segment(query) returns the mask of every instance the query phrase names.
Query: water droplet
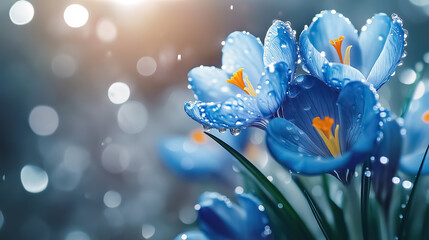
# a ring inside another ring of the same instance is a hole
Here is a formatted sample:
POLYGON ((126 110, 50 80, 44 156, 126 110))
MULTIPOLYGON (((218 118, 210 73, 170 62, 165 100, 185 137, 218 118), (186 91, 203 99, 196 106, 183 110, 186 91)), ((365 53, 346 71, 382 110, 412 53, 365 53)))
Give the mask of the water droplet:
POLYGON ((387 157, 383 156, 381 157, 380 158, 380 163, 385 164, 386 164, 390 161, 389 160, 387 157))
POLYGON ((230 128, 230 133, 235 136, 238 136, 240 134, 241 130, 237 128, 232 128, 231 130, 230 128))
POLYGON ((370 177, 371 175, 371 171, 367 170, 364 172, 364 173, 366 177, 370 177))

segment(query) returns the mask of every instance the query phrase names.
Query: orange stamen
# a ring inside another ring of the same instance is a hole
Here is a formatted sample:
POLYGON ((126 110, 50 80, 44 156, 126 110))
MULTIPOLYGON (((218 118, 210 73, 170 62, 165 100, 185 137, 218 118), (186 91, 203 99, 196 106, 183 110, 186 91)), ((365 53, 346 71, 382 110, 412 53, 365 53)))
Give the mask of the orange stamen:
POLYGON ((331 133, 331 128, 335 120, 329 117, 325 117, 323 120, 319 117, 317 117, 313 119, 313 124, 311 125, 317 129, 320 129, 325 135, 325 136, 329 138, 329 136, 331 133))
POLYGON ((423 113, 422 117, 422 121, 427 124, 429 124, 429 110, 427 110, 427 111, 423 113))
POLYGON ((339 38, 332 40, 330 40, 330 44, 335 48, 339 57, 341 63, 343 63, 343 59, 341 51, 341 48, 342 42, 344 38, 344 36, 340 36, 339 38))
POLYGON ((202 130, 193 130, 191 133, 191 139, 196 142, 199 143, 203 143, 205 142, 205 138, 204 134, 202 130))
POLYGON ((243 76, 243 69, 241 69, 236 72, 235 72, 231 78, 227 80, 227 83, 230 83, 235 85, 244 91, 248 94, 249 94, 245 89, 246 87, 244 83, 243 76))
POLYGON ((236 72, 235 72, 231 78, 227 80, 227 83, 229 83, 233 84, 237 86, 249 95, 256 97, 258 97, 257 96, 256 92, 248 78, 246 76, 246 84, 244 83, 243 74, 243 69, 241 69, 236 72), (247 83, 247 87, 246 85, 247 83))

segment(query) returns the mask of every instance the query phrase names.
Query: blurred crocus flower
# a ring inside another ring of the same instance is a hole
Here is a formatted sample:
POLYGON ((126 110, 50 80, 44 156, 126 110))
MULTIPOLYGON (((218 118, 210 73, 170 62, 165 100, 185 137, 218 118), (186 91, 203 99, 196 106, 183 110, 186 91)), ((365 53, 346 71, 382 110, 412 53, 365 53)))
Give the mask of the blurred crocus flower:
MULTIPOLYGON (((232 170, 233 157, 225 150, 211 139, 204 134, 202 129, 198 129, 191 132, 189 136, 183 135, 166 137, 158 143, 158 151, 163 161, 167 166, 180 175, 187 178, 227 177, 227 180, 229 176, 225 176, 232 170)), ((212 133, 239 151, 243 151, 247 144, 248 136, 247 131, 243 131, 240 135, 236 136, 229 134, 212 133)))
POLYGON ((329 85, 335 88, 339 89, 349 81, 356 80, 365 80, 378 89, 387 81, 394 72, 404 55, 404 47, 406 44, 407 31, 403 28, 402 20, 394 13, 391 18, 383 13, 376 14, 373 18, 367 20, 367 24, 362 27, 360 36, 350 20, 334 10, 328 11, 325 10, 315 16, 311 25, 303 30, 300 36, 300 52, 302 59, 304 68, 308 70, 311 74, 323 80, 329 85))
MULTIPOLYGON (((239 205, 232 202, 225 196, 215 192, 205 192, 200 197, 199 202, 196 206, 198 213, 198 219, 201 232, 191 232, 196 237, 190 238, 187 235, 185 239, 198 240, 210 239, 211 240, 240 240, 244 239, 261 240, 265 240, 272 239, 271 231, 268 218, 264 207, 260 201, 253 195, 244 193, 236 195, 239 203, 239 205)), ((180 234, 176 239, 183 239, 183 234, 180 234)))
POLYGON ((310 175, 320 174, 328 172, 346 183, 353 174, 355 166, 369 157, 374 148, 378 136, 380 117, 374 89, 360 81, 353 81, 344 86, 339 93, 334 89, 329 87, 322 81, 312 76, 302 75, 291 82, 289 91, 283 106, 283 118, 274 118, 267 127, 267 145, 274 158, 285 167, 299 173, 310 175))
POLYGON ((265 127, 268 119, 272 118, 277 112, 286 94, 288 81, 293 78, 298 58, 295 34, 289 23, 275 21, 268 31, 263 46, 259 39, 247 32, 233 32, 226 38, 222 52, 222 69, 202 66, 192 69, 188 74, 189 86, 194 92, 198 101, 185 103, 185 111, 189 116, 207 128, 216 128, 221 130, 229 129, 234 133, 249 126, 265 127))
MULTIPOLYGON (((404 127, 406 131, 404 138, 404 142, 402 150, 402 155, 400 163, 400 168, 405 171, 413 174, 417 173, 424 155, 425 150, 429 143, 429 93, 428 84, 423 84, 422 88, 426 87, 424 94, 417 99, 415 99, 411 102, 407 112, 404 117, 404 127)), ((422 174, 429 174, 429 165, 427 158, 422 170, 422 174)))

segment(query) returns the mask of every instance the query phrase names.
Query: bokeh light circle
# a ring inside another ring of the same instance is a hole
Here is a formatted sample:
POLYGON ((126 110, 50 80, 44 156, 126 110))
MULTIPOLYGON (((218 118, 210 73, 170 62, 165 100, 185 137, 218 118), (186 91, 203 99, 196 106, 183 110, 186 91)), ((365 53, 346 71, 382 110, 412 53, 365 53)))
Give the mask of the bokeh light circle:
POLYGON ((134 134, 138 133, 143 130, 147 123, 148 118, 148 114, 146 108, 142 103, 135 101, 131 101, 126 103, 120 107, 117 118, 118 124, 121 130, 123 130, 125 133, 134 134))
POLYGON ((97 24, 97 28, 96 30, 98 38, 102 41, 106 42, 110 42, 114 41, 117 35, 117 29, 115 25, 110 20, 106 19, 101 19, 97 24))
POLYGON ((24 25, 28 23, 33 19, 34 15, 34 9, 33 5, 29 2, 27 1, 21 0, 16 2, 15 2, 10 9, 9 14, 9 16, 12 22, 17 25, 24 25))
POLYGON ((144 224, 142 227, 142 235, 144 239, 148 239, 152 237, 155 233, 155 229, 156 230, 154 226, 150 224, 144 224))
POLYGON ((55 76, 59 77, 60 78, 68 78, 72 76, 76 72, 77 68, 77 63, 75 59, 71 56, 66 54, 59 54, 53 58, 51 65, 52 70, 55 76))
POLYGON ((405 69, 400 73, 399 78, 400 82, 407 85, 413 84, 416 81, 417 75, 415 71, 411 69, 405 69))
POLYGON ((140 58, 137 63, 137 70, 140 75, 145 76, 149 76, 154 74, 157 68, 157 64, 155 60, 151 57, 146 56, 141 58, 140 58))
POLYGON ((48 175, 44 170, 36 166, 32 165, 25 165, 21 170, 20 176, 22 184, 25 190, 31 193, 37 193, 41 192, 45 190, 49 182, 48 175))
POLYGON ((108 171, 112 173, 120 173, 127 169, 130 163, 130 155, 128 151, 126 149, 119 145, 115 144, 110 144, 103 150, 102 155, 102 164, 104 168, 108 171))
POLYGON ((115 82, 109 87, 108 92, 108 96, 111 102, 115 104, 120 104, 124 103, 129 99, 130 95, 130 89, 128 85, 122 82, 115 82))
POLYGON ((69 232, 66 237, 65 240, 90 240, 90 237, 85 233, 81 231, 77 230, 75 231, 69 232))
POLYGON ((64 14, 64 20, 68 26, 72 27, 73 28, 78 28, 84 26, 87 22, 89 18, 89 13, 87 9, 83 6, 79 4, 71 4, 65 9, 64 14))
POLYGON ((104 194, 103 201, 105 205, 109 208, 115 208, 119 206, 121 204, 122 198, 120 194, 118 192, 110 190, 104 194))
POLYGON ((59 118, 57 113, 53 108, 48 106, 40 105, 32 109, 29 116, 29 123, 30 127, 35 134, 42 136, 47 136, 53 134, 56 130, 59 124, 59 118))
POLYGON ((4 222, 5 218, 4 220, 4 216, 1 210, 0 211, 0 231, 2 229, 4 222))

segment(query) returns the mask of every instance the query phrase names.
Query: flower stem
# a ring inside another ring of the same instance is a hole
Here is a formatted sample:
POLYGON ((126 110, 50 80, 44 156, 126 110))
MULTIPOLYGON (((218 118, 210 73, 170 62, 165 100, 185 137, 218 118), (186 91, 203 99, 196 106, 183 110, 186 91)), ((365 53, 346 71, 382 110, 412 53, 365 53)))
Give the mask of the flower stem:
POLYGON ((363 239, 361 223, 361 219, 360 204, 359 197, 354 186, 353 182, 351 181, 349 185, 345 186, 344 185, 345 191, 344 191, 346 199, 345 206, 346 207, 344 207, 347 213, 347 223, 348 227, 350 230, 350 239, 353 240, 358 240, 363 239))

